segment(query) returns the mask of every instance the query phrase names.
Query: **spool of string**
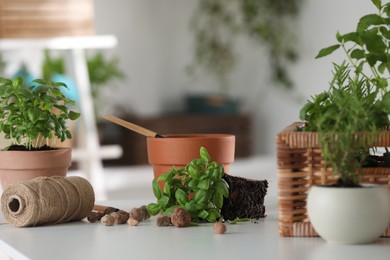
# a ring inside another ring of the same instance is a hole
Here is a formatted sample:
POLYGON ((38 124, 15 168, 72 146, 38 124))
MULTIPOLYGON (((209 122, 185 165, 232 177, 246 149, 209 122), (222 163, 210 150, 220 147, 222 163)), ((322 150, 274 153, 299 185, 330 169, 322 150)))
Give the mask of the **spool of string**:
POLYGON ((21 182, 6 187, 1 197, 1 209, 4 216, 10 224, 20 227, 44 225, 62 223, 84 219, 92 210, 94 205, 94 191, 91 185, 88 181, 81 177, 76 176, 64 177, 54 176, 56 177, 39 177, 29 181, 21 182))

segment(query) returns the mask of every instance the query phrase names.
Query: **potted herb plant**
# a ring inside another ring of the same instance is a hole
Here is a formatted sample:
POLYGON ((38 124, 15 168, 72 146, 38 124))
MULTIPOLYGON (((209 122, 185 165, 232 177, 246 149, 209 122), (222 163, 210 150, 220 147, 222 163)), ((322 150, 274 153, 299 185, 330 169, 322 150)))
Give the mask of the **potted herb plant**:
POLYGON ((66 84, 59 82, 52 82, 39 79, 33 81, 31 86, 24 86, 22 78, 8 79, 4 78, 0 78, 0 132, 4 134, 5 139, 11 140, 11 145, 0 150, 0 180, 3 187, 7 186, 17 181, 28 180, 38 176, 52 176, 54 175, 65 176, 71 164, 71 148, 56 148, 56 144, 72 138, 72 134, 67 127, 67 120, 75 120, 81 115, 74 111, 70 110, 70 106, 75 105, 75 102, 65 97, 60 88, 66 88, 66 84))
POLYGON ((382 4, 380 0, 371 0, 378 10, 378 14, 369 14, 362 17, 357 26, 356 31, 342 35, 337 32, 336 36, 338 43, 320 51, 317 58, 325 56, 340 48, 344 50, 348 60, 339 65, 334 64, 333 76, 329 90, 317 95, 302 108, 300 116, 307 123, 299 130, 316 132, 324 161, 324 167, 329 168, 336 177, 332 184, 314 185, 309 191, 307 201, 307 210, 310 221, 319 235, 329 242, 353 244, 372 242, 384 233, 390 222, 390 193, 389 188, 383 185, 363 183, 363 166, 370 158, 370 150, 374 150, 380 140, 380 133, 389 126, 390 102, 390 94, 388 90, 390 51, 390 3, 382 4))

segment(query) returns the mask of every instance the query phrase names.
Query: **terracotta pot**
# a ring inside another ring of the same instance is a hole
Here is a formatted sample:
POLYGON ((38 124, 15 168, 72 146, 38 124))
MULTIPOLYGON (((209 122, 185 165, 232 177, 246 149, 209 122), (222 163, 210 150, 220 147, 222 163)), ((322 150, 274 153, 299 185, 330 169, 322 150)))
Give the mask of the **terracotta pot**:
POLYGON ((170 134, 168 135, 163 135, 167 138, 156 138, 148 137, 147 140, 148 162, 153 165, 154 173, 154 177, 157 178, 162 174, 171 170, 172 166, 174 166, 178 169, 183 167, 193 160, 200 157, 200 149, 202 146, 206 148, 210 155, 212 161, 215 161, 223 165, 226 173, 229 173, 230 165, 234 160, 235 148, 235 136, 227 134, 170 134))
POLYGON ((68 169, 71 165, 71 148, 60 148, 55 150, 41 151, 0 151, 0 181, 3 189, 7 186, 16 182, 30 180, 36 177, 43 176, 66 176, 68 169))

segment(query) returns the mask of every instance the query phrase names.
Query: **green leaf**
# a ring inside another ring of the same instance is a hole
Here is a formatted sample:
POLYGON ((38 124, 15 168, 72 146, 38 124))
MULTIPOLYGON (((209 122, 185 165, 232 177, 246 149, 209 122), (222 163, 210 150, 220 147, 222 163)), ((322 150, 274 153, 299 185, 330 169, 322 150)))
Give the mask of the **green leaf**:
POLYGON ((188 213, 196 212, 196 207, 194 206, 194 202, 192 201, 188 202, 186 202, 183 208, 184 208, 185 211, 190 212, 188 213))
POLYGON ((338 31, 336 34, 336 38, 339 43, 342 43, 343 40, 341 35, 338 31))
POLYGON ((45 80, 41 79, 36 79, 32 81, 35 83, 37 83, 41 85, 46 85, 47 83, 45 80))
POLYGON ((202 159, 198 158, 200 159, 195 159, 189 164, 192 166, 197 170, 199 171, 203 169, 205 165, 202 159))
POLYGON ((370 15, 366 15, 361 18, 360 19, 357 26, 357 32, 361 32, 367 29, 371 26, 376 25, 386 24, 385 20, 380 16, 376 14, 368 14, 370 15))
POLYGON ((66 130, 65 133, 66 138, 68 139, 72 139, 73 137, 70 131, 68 130, 66 130))
POLYGON ((189 189, 190 188, 194 188, 198 186, 199 181, 195 179, 191 179, 188 184, 189 189))
POLYGON ((202 219, 206 219, 209 214, 206 210, 203 210, 199 212, 197 216, 202 219))
POLYGON ((310 102, 309 102, 305 104, 301 109, 299 113, 299 116, 300 120, 305 121, 309 119, 308 117, 308 113, 314 105, 310 102))
POLYGON ((165 181, 170 174, 171 173, 164 173, 160 175, 157 179, 157 181, 165 181))
POLYGON ((386 48, 386 43, 384 43, 382 38, 381 36, 377 34, 377 30, 372 30, 368 31, 365 31, 361 33, 361 38, 366 46, 367 50, 371 53, 381 53, 385 52, 386 48))
POLYGON ((188 197, 186 193, 181 189, 179 189, 181 188, 177 189, 175 193, 175 197, 177 201, 180 204, 178 205, 184 206, 187 201, 188 201, 188 197))
POLYGON ((207 219, 207 221, 211 222, 215 222, 220 216, 220 211, 217 209, 209 209, 207 210, 209 214, 206 219, 207 219))
POLYGON ((381 0, 371 0, 372 2, 378 9, 379 11, 381 8, 381 0))
POLYGON ((354 49, 351 53, 351 57, 358 60, 363 58, 365 57, 365 53, 364 50, 358 49, 354 49))
POLYGON ((218 193, 223 195, 226 199, 229 195, 229 190, 228 185, 224 179, 221 179, 220 181, 216 183, 216 189, 218 193))
POLYGON ((168 216, 172 215, 173 212, 176 207, 178 207, 178 205, 174 205, 166 209, 163 213, 164 216, 168 216))
POLYGON ((385 106, 389 113, 390 111, 390 92, 385 92, 387 93, 383 95, 382 100, 383 105, 385 106))
POLYGON ((382 75, 386 69, 386 64, 387 63, 383 62, 378 66, 378 70, 382 75))
POLYGON ((169 197, 168 197, 164 195, 159 199, 158 198, 158 203, 162 209, 166 207, 169 201, 169 197))
POLYGON ((147 210, 150 215, 153 216, 158 215, 156 214, 160 213, 160 206, 158 204, 154 203, 151 203, 147 205, 147 210))
POLYGON ((320 58, 328 55, 332 53, 340 47, 340 44, 335 44, 337 45, 334 45, 321 49, 315 58, 320 58))
POLYGON ((168 183, 164 183, 164 194, 166 194, 169 198, 171 195, 171 189, 169 184, 168 183))
POLYGON ((194 201, 197 202, 201 201, 206 196, 207 192, 204 190, 200 189, 196 191, 194 197, 194 201))
POLYGON ((221 209, 223 205, 223 195, 219 193, 214 193, 212 197, 212 201, 216 207, 221 209))
POLYGON ((344 43, 349 42, 353 42, 359 45, 361 45, 362 44, 358 33, 354 32, 350 32, 352 33, 348 33, 341 36, 344 43))
POLYGON ((160 187, 156 179, 153 179, 152 185, 153 191, 154 194, 157 199, 160 199, 162 196, 162 192, 160 187))
POLYGON ((203 179, 203 180, 199 182, 198 186, 197 186, 199 189, 208 190, 210 185, 210 180, 208 179, 203 179))
POLYGON ((54 107, 66 113, 68 113, 68 108, 66 106, 62 105, 54 105, 54 107))
POLYGON ((380 78, 378 81, 378 88, 382 89, 386 89, 387 85, 388 87, 388 83, 387 79, 383 78, 380 78))
POLYGON ((205 147, 201 147, 200 150, 200 156, 203 161, 203 162, 207 163, 210 162, 211 158, 210 160, 210 156, 208 152, 205 147))
POLYGON ((75 120, 79 118, 80 117, 80 113, 75 112, 73 111, 69 111, 69 114, 68 115, 70 120, 75 120))
POLYGON ((29 108, 27 112, 28 114, 29 120, 33 123, 34 123, 39 119, 40 113, 41 112, 40 109, 36 108, 30 108, 30 110, 29 108))
POLYGON ((189 176, 194 179, 200 178, 199 177, 199 175, 197 170, 191 165, 190 164, 187 168, 189 176))

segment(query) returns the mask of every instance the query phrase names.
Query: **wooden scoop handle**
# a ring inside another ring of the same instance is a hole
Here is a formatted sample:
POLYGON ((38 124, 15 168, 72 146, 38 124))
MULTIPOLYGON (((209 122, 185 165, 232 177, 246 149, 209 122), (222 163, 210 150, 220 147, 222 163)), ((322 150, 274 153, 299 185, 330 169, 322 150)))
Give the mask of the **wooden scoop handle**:
POLYGON ((163 137, 163 136, 155 132, 137 125, 126 121, 114 116, 110 115, 103 115, 103 119, 104 118, 116 124, 124 127, 140 134, 149 137, 163 137))

